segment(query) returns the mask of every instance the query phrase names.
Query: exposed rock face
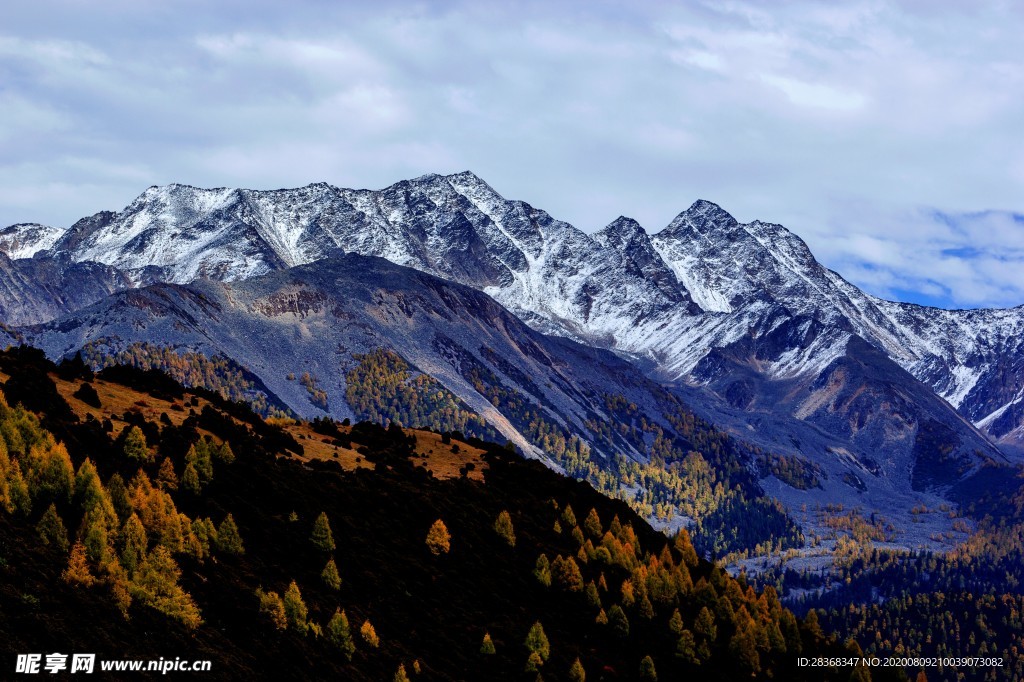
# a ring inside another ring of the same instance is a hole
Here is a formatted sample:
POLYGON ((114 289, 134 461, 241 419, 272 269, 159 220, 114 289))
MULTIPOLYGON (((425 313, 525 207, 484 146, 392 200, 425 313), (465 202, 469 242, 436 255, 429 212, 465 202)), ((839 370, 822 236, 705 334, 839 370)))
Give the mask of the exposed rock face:
MULTIPOLYGON (((122 211, 85 218, 33 257, 0 263, 9 284, 0 298, 8 323, 37 323, 78 309, 117 288, 161 282, 184 284, 206 279, 235 283, 349 252, 375 256, 481 290, 536 330, 568 338, 630 358, 652 378, 676 384, 704 414, 765 447, 795 452, 842 467, 860 467, 868 478, 882 472, 921 487, 942 486, 977 464, 979 456, 1001 458, 971 424, 975 424, 1012 456, 1024 430, 1024 309, 948 311, 890 302, 867 295, 818 263, 800 238, 772 223, 740 223, 717 205, 699 200, 653 237, 633 220, 621 217, 591 236, 521 201, 508 201, 468 171, 450 176, 428 175, 377 191, 342 189, 323 184, 288 190, 201 189, 182 185, 150 188, 122 211), (917 436, 932 421, 950 429, 954 464, 935 477, 914 475, 916 459, 931 439, 917 436), (50 274, 59 283, 33 292, 26 263, 65 263, 54 269, 88 266, 87 286, 67 293, 68 275, 50 274)), ((282 294, 259 303, 252 313, 285 310, 312 317, 334 304, 282 294)), ((71 345, 49 341, 42 329, 37 337, 52 351, 72 351, 71 345)), ((30 234, 18 225, 4 234, 30 234)), ((405 292, 402 305, 416 309, 405 292)))

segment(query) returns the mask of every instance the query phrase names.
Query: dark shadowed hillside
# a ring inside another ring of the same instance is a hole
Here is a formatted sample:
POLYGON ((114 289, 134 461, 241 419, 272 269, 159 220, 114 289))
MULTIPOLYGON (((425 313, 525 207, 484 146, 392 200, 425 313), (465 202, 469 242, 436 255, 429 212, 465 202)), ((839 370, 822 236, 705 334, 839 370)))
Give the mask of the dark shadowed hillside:
POLYGON ((624 504, 500 447, 461 436, 329 421, 267 423, 248 409, 204 390, 185 390, 162 374, 115 367, 96 375, 77 362, 55 367, 34 350, 21 348, 0 355, 6 401, 0 404, 0 629, 7 673, 17 652, 94 652, 103 657, 211 659, 214 667, 207 679, 549 679, 627 680, 646 679, 850 679, 850 670, 797 669, 795 657, 847 653, 811 621, 800 622, 780 606, 772 590, 759 594, 697 557, 685 534, 670 540, 652 530, 624 504))

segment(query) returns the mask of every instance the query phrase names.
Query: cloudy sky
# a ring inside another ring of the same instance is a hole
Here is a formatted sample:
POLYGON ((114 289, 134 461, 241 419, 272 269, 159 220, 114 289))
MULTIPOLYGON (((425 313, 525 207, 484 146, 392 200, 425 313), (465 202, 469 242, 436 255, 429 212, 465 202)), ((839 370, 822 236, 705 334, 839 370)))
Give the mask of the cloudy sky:
POLYGON ((591 232, 624 213, 655 233, 698 197, 717 202, 742 221, 759 219, 782 223, 805 239, 822 262, 875 295, 947 306, 1016 305, 1024 302, 1024 10, 1016 2, 698 2, 676 3, 536 2, 240 2, 39 1, 0 3, 0 225, 31 221, 65 226, 100 209, 120 209, 150 184, 174 183, 271 189, 324 181, 343 186, 378 188, 407 177, 472 169, 505 196, 524 200, 591 232))

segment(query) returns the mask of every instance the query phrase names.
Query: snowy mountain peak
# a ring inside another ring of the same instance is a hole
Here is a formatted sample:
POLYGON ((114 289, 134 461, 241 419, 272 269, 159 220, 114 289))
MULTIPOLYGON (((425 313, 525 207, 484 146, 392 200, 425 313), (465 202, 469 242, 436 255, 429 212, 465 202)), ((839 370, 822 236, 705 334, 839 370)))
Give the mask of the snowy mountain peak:
POLYGON ((673 220, 658 236, 663 238, 683 235, 694 232, 699 235, 704 235, 714 230, 726 230, 737 227, 738 223, 734 217, 715 203, 704 200, 697 200, 687 209, 676 216, 673 220))
POLYGON ((647 234, 643 227, 634 219, 624 216, 620 216, 594 235, 595 239, 624 243, 628 243, 640 237, 646 237, 647 234))
POLYGON ((23 223, 10 226, 0 231, 0 250, 8 255, 12 259, 30 258, 40 251, 50 249, 64 233, 65 229, 32 223, 23 223))

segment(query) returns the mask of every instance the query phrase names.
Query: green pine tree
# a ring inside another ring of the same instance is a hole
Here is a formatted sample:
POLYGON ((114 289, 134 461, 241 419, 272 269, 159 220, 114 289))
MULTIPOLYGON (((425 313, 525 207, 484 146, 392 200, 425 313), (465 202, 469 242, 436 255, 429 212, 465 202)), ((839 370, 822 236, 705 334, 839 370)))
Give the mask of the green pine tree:
POLYGON ((69 546, 68 534, 65 526, 53 503, 52 502, 36 526, 37 532, 44 543, 48 545, 52 544, 62 551, 66 551, 69 546))
POLYGON ((351 632, 349 623, 346 615, 344 611, 337 609, 328 624, 327 632, 328 638, 341 652, 345 656, 346 660, 351 661, 355 651, 355 644, 351 632))
POLYGON ((311 540, 316 547, 322 551, 328 552, 333 551, 336 547, 328 518, 325 512, 321 512, 315 521, 311 536, 311 540))
POLYGON ((286 617, 289 626, 301 633, 305 635, 309 628, 308 619, 308 609, 302 597, 301 592, 296 582, 292 580, 283 597, 283 604, 286 617))
POLYGON ((225 518, 217 529, 216 536, 215 545, 218 550, 225 553, 242 555, 240 554, 244 554, 244 546, 237 526, 233 518, 232 514, 228 513, 225 518))
POLYGON ((516 539, 511 517, 507 510, 503 510, 498 516, 494 524, 494 529, 499 536, 503 540, 511 547, 515 547, 516 539))
POLYGON ((340 589, 342 581, 335 562, 332 557, 327 563, 321 574, 322 579, 327 586, 334 590, 340 589))

